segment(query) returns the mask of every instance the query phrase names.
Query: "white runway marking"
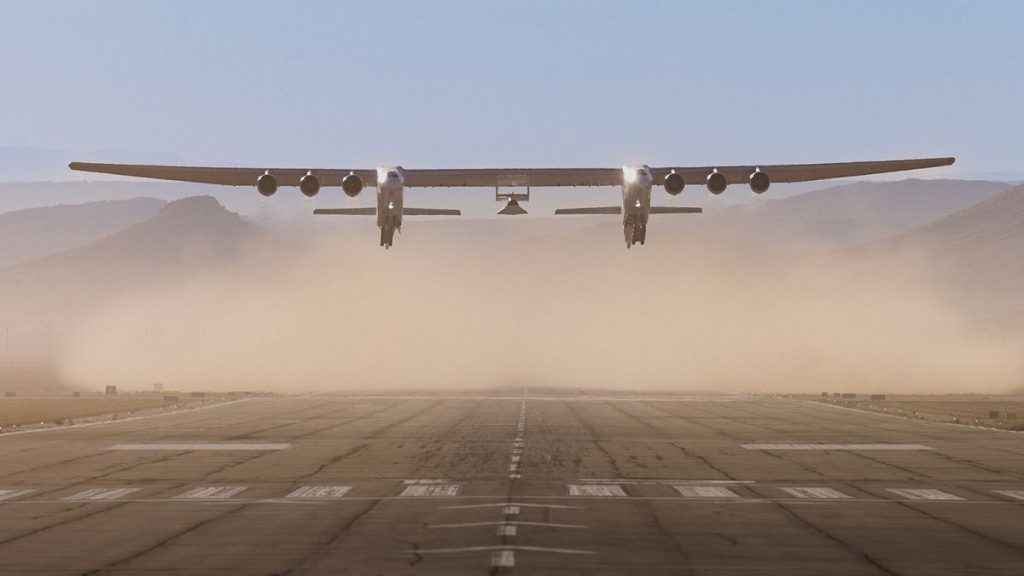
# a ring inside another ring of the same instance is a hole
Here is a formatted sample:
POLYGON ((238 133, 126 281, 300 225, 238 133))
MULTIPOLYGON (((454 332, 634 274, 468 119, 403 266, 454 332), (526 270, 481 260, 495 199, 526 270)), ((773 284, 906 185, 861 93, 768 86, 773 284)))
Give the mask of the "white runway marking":
POLYGON ((503 507, 503 514, 511 516, 519 515, 520 511, 520 506, 512 505, 503 507))
POLYGON ((841 450, 864 451, 886 450, 895 451, 912 451, 921 450, 930 451, 935 449, 921 444, 892 444, 880 443, 846 444, 785 443, 781 444, 739 444, 743 448, 749 450, 841 450))
POLYGON ((907 499, 916 500, 949 501, 961 501, 966 499, 937 489, 886 489, 887 491, 903 497, 907 499))
POLYGON ((503 524, 497 526, 496 531, 496 535, 501 536, 517 536, 517 526, 513 524, 503 524))
POLYGON ((726 487, 718 486, 684 486, 677 485, 673 488, 682 496, 690 498, 735 498, 740 496, 726 487))
POLYGON ((621 486, 617 485, 582 485, 570 484, 568 488, 570 496, 587 496, 610 497, 626 497, 627 495, 621 486))
POLYGON ((852 497, 833 488, 821 487, 782 487, 779 489, 797 498, 824 499, 848 499, 852 497))
POLYGON ((425 554, 437 554, 488 551, 527 551, 555 553, 577 555, 585 555, 596 554, 596 552, 585 550, 531 546, 507 545, 498 545, 496 546, 475 546, 455 548, 435 549, 424 549, 416 550, 416 553, 425 554))
POLYGON ((34 489, 6 489, 4 490, 0 490, 0 501, 14 499, 25 495, 35 491, 34 489))
POLYGON ((528 507, 543 508, 566 509, 579 509, 581 506, 568 505, 546 504, 542 504, 518 502, 505 502, 503 503, 496 503, 478 504, 445 506, 446 509, 468 509, 477 508, 500 507, 528 507))
POLYGON ((573 529, 582 529, 588 527, 584 525, 556 523, 504 520, 506 521, 488 522, 475 522, 451 524, 436 524, 428 526, 431 528, 460 528, 489 526, 527 526, 556 528, 573 529))
POLYGON ((291 448, 291 443, 269 444, 245 444, 215 443, 213 444, 119 444, 111 446, 108 450, 131 451, 268 451, 283 450, 291 448))
POLYGON ((993 490, 994 493, 1009 497, 1015 499, 1024 501, 1024 490, 993 490))
POLYGON ((403 484, 408 485, 419 485, 442 484, 449 483, 450 481, 446 479, 408 479, 403 481, 403 484))
POLYGON ((733 485, 756 484, 755 480, 722 480, 718 479, 704 480, 682 479, 637 478, 627 479, 593 479, 585 478, 578 481, 589 484, 601 484, 605 483, 618 484, 627 484, 631 485, 638 484, 673 485, 733 485))
POLYGON ((139 491, 139 488, 95 488, 85 490, 61 499, 67 501, 83 501, 87 500, 91 501, 110 500, 114 500, 139 491))
POLYGON ((514 551, 510 550, 498 550, 491 553, 491 567, 515 567, 515 558, 514 551))
POLYGON ((423 497, 452 496, 458 496, 462 487, 457 484, 437 484, 435 485, 412 485, 405 488, 401 494, 404 497, 423 497))
POLYGON ((238 494, 247 488, 243 486, 224 486, 216 487, 202 486, 190 490, 175 497, 177 499, 227 499, 238 494))
POLYGON ((295 490, 287 495, 286 498, 341 498, 351 490, 352 486, 305 486, 295 490))

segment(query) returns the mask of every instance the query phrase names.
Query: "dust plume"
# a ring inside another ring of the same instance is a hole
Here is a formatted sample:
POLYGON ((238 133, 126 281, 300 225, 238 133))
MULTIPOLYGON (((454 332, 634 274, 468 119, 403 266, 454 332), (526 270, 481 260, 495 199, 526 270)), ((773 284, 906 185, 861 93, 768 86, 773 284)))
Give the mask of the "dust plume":
POLYGON ((487 387, 501 385, 598 386, 620 389, 708 389, 793 392, 798 391, 1002 392, 1021 383, 1021 343, 972 333, 958 307, 927 281, 925 272, 908 266, 878 266, 854 256, 778 254, 735 239, 729 242, 695 226, 682 233, 664 220, 652 224, 648 246, 625 251, 617 222, 562 224, 540 220, 521 223, 409 222, 396 248, 387 253, 373 244, 374 228, 363 223, 316 233, 258 253, 214 272, 193 273, 163 286, 121 296, 83 323, 67 340, 61 365, 70 380, 91 385, 114 384, 136 389, 156 380, 180 389, 350 390, 487 387))

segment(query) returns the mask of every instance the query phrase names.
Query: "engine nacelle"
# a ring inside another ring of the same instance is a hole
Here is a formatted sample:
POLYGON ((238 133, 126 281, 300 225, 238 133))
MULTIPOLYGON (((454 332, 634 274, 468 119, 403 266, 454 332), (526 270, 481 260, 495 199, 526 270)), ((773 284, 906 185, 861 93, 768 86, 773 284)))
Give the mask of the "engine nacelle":
POLYGON ((270 197, 277 191, 278 185, 276 178, 267 171, 258 177, 256 184, 256 188, 260 194, 266 197, 270 197))
POLYGON ((683 190, 685 186, 685 181, 682 175, 672 171, 664 178, 664 188, 669 194, 674 196, 680 194, 683 190))
POLYGON ((757 194, 761 194, 767 191, 770 185, 770 179, 767 174, 757 169, 749 176, 749 184, 752 191, 757 194))
POLYGON ((722 174, 716 170, 707 176, 707 189, 713 194, 718 195, 725 191, 727 184, 727 178, 722 174))
POLYGON ((317 195, 321 187, 321 183, 319 178, 310 171, 300 179, 299 186, 301 192, 306 196, 311 198, 317 195))
POLYGON ((353 173, 351 173, 342 179, 342 187, 344 192, 350 197, 355 197, 363 190, 363 182, 361 178, 353 173))

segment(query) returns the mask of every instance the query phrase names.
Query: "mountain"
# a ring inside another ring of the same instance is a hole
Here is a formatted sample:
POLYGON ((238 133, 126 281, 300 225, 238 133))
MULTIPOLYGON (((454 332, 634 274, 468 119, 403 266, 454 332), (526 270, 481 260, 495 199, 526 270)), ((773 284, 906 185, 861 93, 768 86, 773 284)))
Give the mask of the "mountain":
POLYGON ((136 198, 127 200, 90 202, 82 204, 52 206, 22 210, 0 214, 0 245, 3 249, 0 253, 0 268, 79 247, 137 224, 155 215, 167 203, 162 200, 151 198, 136 198))
POLYGON ((946 217, 890 239, 866 245, 854 251, 865 257, 888 256, 888 265, 901 267, 916 266, 925 271, 935 286, 948 287, 951 297, 968 305, 976 317, 1019 322, 1024 329, 1024 229, 1024 184, 1009 189, 983 202, 956 212, 946 217))
POLYGON ((776 200, 766 199, 750 204, 709 211, 708 224, 718 226, 731 233, 744 233, 756 238, 772 238, 783 248, 825 248, 851 246, 901 234, 993 197, 1010 187, 1006 183, 985 181, 907 179, 894 182, 855 182, 776 200))
POLYGON ((243 255, 246 247, 260 238, 260 234, 254 226, 226 209, 210 196, 188 198, 168 203, 152 218, 89 244, 0 270, 0 318, 37 324, 42 320, 54 322, 67 321, 118 295, 138 288, 161 287, 168 279, 176 279, 193 272, 216 269, 230 264, 243 255))

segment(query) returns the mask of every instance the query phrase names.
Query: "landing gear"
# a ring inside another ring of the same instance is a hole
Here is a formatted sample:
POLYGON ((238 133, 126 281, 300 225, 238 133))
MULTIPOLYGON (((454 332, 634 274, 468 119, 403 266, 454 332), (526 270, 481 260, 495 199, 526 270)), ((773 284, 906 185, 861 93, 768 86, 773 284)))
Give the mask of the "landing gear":
POLYGON ((395 228, 391 226, 382 226, 381 228, 380 245, 387 249, 391 247, 393 243, 394 237, 395 228))
POLYGON ((635 216, 629 216, 624 224, 624 235, 627 248, 631 248, 633 245, 638 243, 642 245, 645 243, 646 233, 646 223, 637 222, 635 216))
POLYGON ((646 230, 646 224, 639 224, 634 226, 633 237, 633 243, 645 244, 646 230))

